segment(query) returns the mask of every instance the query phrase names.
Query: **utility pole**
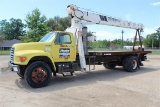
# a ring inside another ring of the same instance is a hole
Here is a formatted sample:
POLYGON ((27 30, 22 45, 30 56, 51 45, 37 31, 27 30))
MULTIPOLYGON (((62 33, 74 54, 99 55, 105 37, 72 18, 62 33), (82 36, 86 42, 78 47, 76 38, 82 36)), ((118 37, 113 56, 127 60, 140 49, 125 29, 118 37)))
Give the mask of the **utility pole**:
POLYGON ((121 31, 122 35, 122 49, 123 47, 123 35, 124 31, 123 30, 121 31))
POLYGON ((154 41, 152 36, 152 50, 154 46, 153 47, 154 41))

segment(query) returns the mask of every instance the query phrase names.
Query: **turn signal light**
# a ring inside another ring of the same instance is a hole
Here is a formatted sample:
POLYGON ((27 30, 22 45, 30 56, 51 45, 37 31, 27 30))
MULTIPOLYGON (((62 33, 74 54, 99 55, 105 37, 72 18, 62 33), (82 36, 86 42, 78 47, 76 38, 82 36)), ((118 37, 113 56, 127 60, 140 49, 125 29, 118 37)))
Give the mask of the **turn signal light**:
POLYGON ((19 61, 22 62, 23 62, 28 58, 24 57, 19 57, 19 61))

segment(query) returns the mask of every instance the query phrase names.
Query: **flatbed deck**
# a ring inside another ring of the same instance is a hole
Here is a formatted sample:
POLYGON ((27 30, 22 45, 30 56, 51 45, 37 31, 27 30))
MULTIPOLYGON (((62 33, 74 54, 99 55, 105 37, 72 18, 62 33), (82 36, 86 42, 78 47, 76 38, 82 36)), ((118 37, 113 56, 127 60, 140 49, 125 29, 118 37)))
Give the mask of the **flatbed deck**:
POLYGON ((128 55, 141 54, 146 55, 144 54, 152 53, 152 51, 89 51, 88 54, 91 55, 119 55, 117 56, 122 55, 128 55))
POLYGON ((86 60, 86 64, 89 65, 106 64, 107 66, 112 65, 117 66, 115 65, 122 66, 125 68, 127 68, 123 66, 130 66, 126 64, 128 63, 132 63, 130 61, 134 61, 132 62, 136 61, 138 67, 139 66, 143 66, 142 61, 145 61, 147 58, 146 54, 151 53, 152 53, 152 51, 136 50, 132 51, 89 51, 87 55, 85 55, 86 60), (129 59, 129 62, 128 60, 129 59), (135 60, 132 60, 133 59, 135 60))

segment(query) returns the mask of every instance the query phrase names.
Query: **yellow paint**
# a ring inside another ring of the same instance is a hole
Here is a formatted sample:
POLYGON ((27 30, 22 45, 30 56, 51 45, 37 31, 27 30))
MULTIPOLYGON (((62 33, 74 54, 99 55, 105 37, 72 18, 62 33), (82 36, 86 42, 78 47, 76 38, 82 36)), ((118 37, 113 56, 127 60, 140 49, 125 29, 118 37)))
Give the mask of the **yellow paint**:
MULTIPOLYGON (((76 60, 76 47, 74 41, 73 35, 71 33, 67 33, 70 34, 72 43, 70 44, 56 44, 54 43, 55 39, 54 37, 53 41, 49 42, 39 42, 23 43, 13 45, 14 49, 15 47, 14 54, 14 64, 21 65, 27 65, 28 63, 33 57, 38 56, 45 56, 49 58, 52 62, 54 67, 55 67, 55 62, 71 62, 76 60), (61 58, 59 51, 60 53, 60 49, 70 49, 70 56, 62 57, 61 58)), ((65 33, 67 32, 62 32, 65 33)))

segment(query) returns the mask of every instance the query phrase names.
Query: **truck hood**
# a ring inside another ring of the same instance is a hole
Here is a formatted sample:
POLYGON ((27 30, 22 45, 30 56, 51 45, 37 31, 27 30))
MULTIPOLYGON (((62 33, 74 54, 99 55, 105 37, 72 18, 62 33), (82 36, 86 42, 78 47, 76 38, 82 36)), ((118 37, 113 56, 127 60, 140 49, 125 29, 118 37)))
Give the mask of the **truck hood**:
POLYGON ((30 50, 43 50, 44 51, 46 46, 50 46, 50 44, 49 43, 41 42, 32 42, 30 43, 21 43, 15 44, 11 47, 15 48, 15 51, 30 50))

